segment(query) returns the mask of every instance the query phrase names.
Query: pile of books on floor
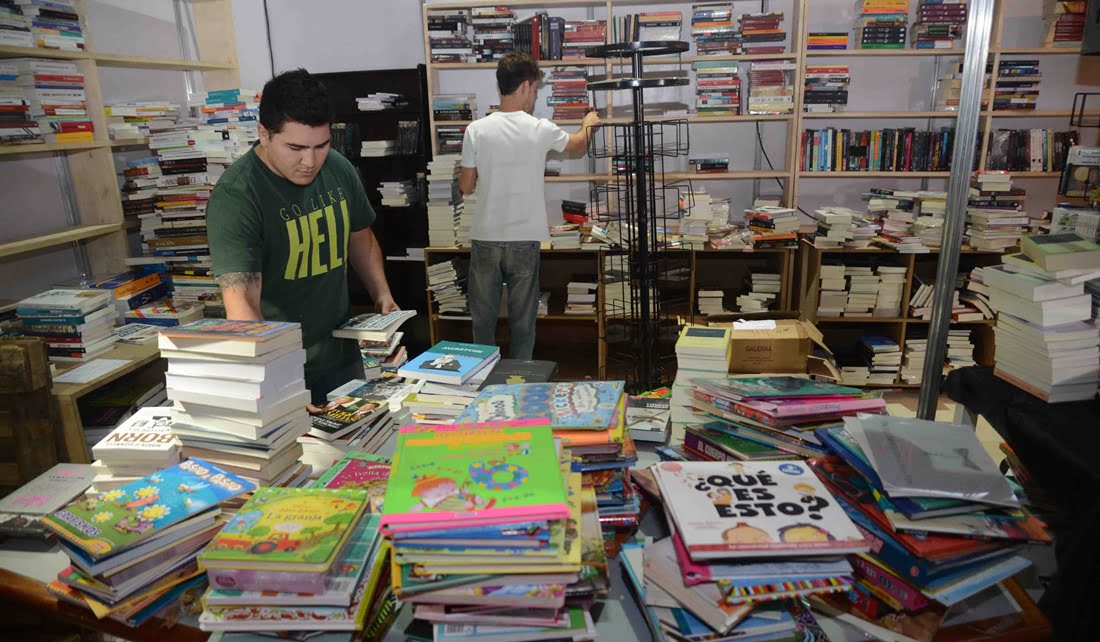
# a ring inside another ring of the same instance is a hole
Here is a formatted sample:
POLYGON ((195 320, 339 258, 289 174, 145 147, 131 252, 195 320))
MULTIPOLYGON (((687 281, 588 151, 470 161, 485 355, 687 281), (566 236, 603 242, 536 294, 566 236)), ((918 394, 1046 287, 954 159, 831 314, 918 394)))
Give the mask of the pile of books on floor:
POLYGON ((426 12, 430 52, 430 61, 434 63, 467 63, 473 54, 473 49, 468 34, 470 19, 469 9, 433 9, 426 12))
POLYGON ((365 140, 361 142, 361 148, 360 157, 381 157, 395 155, 395 140, 365 140))
POLYGON ((999 171, 978 171, 973 173, 970 184, 967 216, 966 241, 973 249, 1001 251, 1018 246, 1021 236, 1028 232, 1030 219, 1026 210, 1026 194, 1023 188, 1013 187, 1011 173, 999 171))
POLYGON ((427 269, 427 275, 428 287, 432 300, 436 305, 436 313, 440 315, 469 315, 466 292, 467 262, 457 258, 430 265, 427 269))
POLYGON ((261 633, 275 637, 322 631, 347 632, 349 640, 379 627, 384 631, 396 613, 389 585, 388 547, 379 534, 379 516, 366 513, 369 501, 368 490, 346 487, 336 488, 259 488, 231 521, 209 543, 198 559, 209 577, 210 589, 205 593, 198 627, 205 631, 261 633))
POLYGON ((705 417, 695 410, 693 403, 693 387, 696 381, 703 378, 725 378, 728 374, 732 350, 731 329, 727 327, 710 327, 687 324, 681 331, 675 347, 677 359, 677 368, 671 395, 671 414, 672 438, 674 442, 682 437, 685 426, 705 422, 705 417))
POLYGON ((114 324, 119 315, 118 308, 114 305, 111 292, 97 289, 51 289, 18 302, 16 306, 16 313, 22 325, 22 334, 41 338, 45 341, 49 358, 53 362, 65 362, 90 360, 108 351, 117 340, 114 331, 114 324))
POLYGON ((784 14, 781 10, 771 12, 749 13, 741 15, 740 23, 743 52, 748 55, 757 54, 780 54, 785 53, 786 49, 785 43, 787 35, 783 27, 784 14))
POLYGON ((586 58, 588 47, 604 44, 607 40, 607 20, 567 20, 564 25, 562 48, 562 59, 565 60, 586 58))
POLYGON ((92 611, 99 618, 109 618, 136 627, 189 591, 199 589, 207 580, 195 559, 225 523, 219 504, 255 490, 254 484, 203 460, 189 459, 102 494, 93 494, 77 499, 41 520, 58 537, 61 549, 72 562, 46 588, 57 599, 92 611))
POLYGON ((84 494, 92 480, 93 474, 90 465, 61 463, 55 465, 26 484, 12 491, 0 500, 0 536, 30 540, 44 540, 49 538, 51 531, 41 522, 45 516, 62 508, 78 497, 84 494))
POLYGON ((105 115, 108 120, 108 131, 111 139, 132 139, 146 137, 154 130, 175 126, 179 116, 180 105, 164 100, 154 101, 129 101, 105 105, 105 115))
POLYGON ((916 20, 912 26, 911 43, 913 48, 928 49, 957 48, 965 33, 967 18, 967 5, 965 0, 958 0, 946 2, 942 0, 920 0, 916 14, 916 20))
POLYGON ((846 50, 848 46, 848 40, 849 34, 846 32, 810 32, 807 36, 807 50, 846 50))
MULTIPOLYGON (((34 46, 71 51, 82 51, 86 49, 86 43, 83 33, 82 19, 74 3, 70 0, 20 0, 14 3, 20 7, 22 13, 29 25, 34 42, 34 46)), ((21 31, 21 24, 15 24, 16 30, 21 31)), ((11 3, 5 3, 5 7, 11 7, 11 3)))
POLYGON ((737 63, 725 61, 697 61, 692 63, 692 67, 696 74, 696 83, 695 87, 696 101, 695 105, 698 115, 715 117, 741 115, 741 81, 737 63))
POLYGON ((820 294, 817 315, 827 317, 874 317, 897 318, 901 311, 901 295, 904 288, 906 268, 898 266, 880 265, 876 266, 838 265, 822 265, 820 272, 820 294))
POLYGON ((554 69, 550 74, 551 95, 547 99, 548 107, 552 109, 552 117, 553 121, 564 120, 578 120, 583 119, 590 104, 587 89, 587 70, 582 67, 560 67, 554 69))
POLYGON ((803 101, 804 111, 808 113, 827 112, 843 112, 848 100, 848 89, 850 82, 849 66, 845 65, 816 65, 806 67, 803 101))
POLYGON ((902 349, 894 339, 880 335, 861 335, 858 340, 858 344, 863 363, 868 368, 868 377, 865 385, 888 385, 896 382, 902 359, 902 349))
POLYGON ((855 573, 851 592, 811 598, 816 607, 878 639, 911 639, 931 642, 949 609, 966 608, 964 600, 1004 582, 1031 564, 1019 551, 1025 543, 1051 541, 1044 524, 1021 506, 1008 483, 977 438, 972 427, 887 416, 846 417, 843 426, 818 430, 820 437, 838 458, 820 458, 809 462, 851 520, 874 545, 873 550, 848 556, 855 573), (971 490, 979 486, 985 490, 977 500, 971 490), (950 457, 930 454, 951 453, 950 457))
MULTIPOLYGON (((413 604, 415 620, 405 634, 441 640, 452 634, 471 638, 505 630, 507 639, 537 639, 565 635, 572 640, 595 640, 595 625, 586 607, 566 605, 567 593, 593 599, 598 593, 589 577, 582 576, 585 542, 600 542, 599 520, 585 519, 581 474, 572 470, 567 457, 560 458, 550 431, 491 424, 468 424, 452 426, 404 428, 398 437, 398 445, 384 501, 381 527, 394 552, 393 594, 404 603, 413 604), (417 627, 428 629, 418 635, 417 627)), ((606 558, 601 556, 603 575, 606 579, 606 558)))
POLYGON ((408 179, 409 180, 389 181, 382 181, 377 189, 381 198, 381 205, 388 207, 407 207, 416 203, 418 199, 417 189, 414 180, 408 179))
POLYGON ((740 29, 735 25, 731 2, 704 2, 692 4, 692 34, 695 44, 697 56, 725 55, 737 55, 742 53, 741 35, 740 29))
POLYGON ((598 284, 593 282, 571 281, 567 283, 567 294, 565 310, 566 315, 594 315, 596 311, 596 303, 598 288, 598 284))
POLYGON ((750 289, 747 293, 736 298, 739 313, 746 313, 765 312, 772 308, 781 291, 781 275, 777 273, 762 273, 754 271, 750 277, 750 289))
POLYGON ((360 111, 380 111, 400 109, 404 108, 408 106, 408 102, 404 95, 395 93, 378 92, 369 94, 365 97, 356 97, 357 109, 360 111))
POLYGON ((46 60, 30 58, 17 58, 4 61, 5 66, 13 66, 17 73, 16 84, 20 87, 29 107, 28 119, 23 123, 32 135, 36 128, 46 143, 92 142, 94 134, 94 124, 88 113, 83 75, 75 62, 60 60, 46 60))
POLYGON ((856 23, 856 29, 859 34, 859 49, 904 49, 907 38, 908 24, 909 0, 862 0, 859 17, 856 23))
POLYGON ((456 245, 457 240, 455 230, 456 224, 462 212, 463 200, 458 187, 458 180, 460 156, 456 154, 436 156, 428 165, 428 227, 429 245, 435 247, 450 247, 456 245))
POLYGON ((426 351, 409 360, 397 373, 408 382, 419 383, 419 390, 403 402, 408 409, 414 422, 422 424, 450 424, 465 411, 500 358, 499 347, 448 341, 440 341, 426 351))
POLYGON ((502 6, 495 7, 478 7, 471 10, 470 20, 472 28, 473 62, 495 62, 514 49, 514 42, 513 25, 516 21, 514 11, 502 6))
POLYGON ((780 115, 793 113, 795 93, 793 78, 796 65, 789 61, 762 61, 750 63, 748 78, 749 91, 747 105, 748 115, 780 115))
POLYGON ((581 241, 581 233, 577 224, 571 223, 566 223, 549 226, 550 245, 552 249, 564 250, 575 249, 580 249, 581 241))
POLYGON ((306 408, 310 398, 304 380, 305 355, 299 323, 228 321, 210 319, 162 331, 158 343, 162 356, 168 360, 166 379, 168 398, 175 402, 173 432, 183 443, 183 457, 199 456, 258 485, 272 486, 295 485, 303 483, 311 470, 298 462, 302 450, 296 439, 311 428, 306 408))
POLYGON ((1042 43, 1043 47, 1067 47, 1074 48, 1079 46, 1084 36, 1087 2, 1083 0, 1070 0, 1066 1, 1044 1, 1043 9, 1044 37, 1042 43))
POLYGON ((176 464, 181 461, 181 442, 172 432, 173 414, 172 408, 158 407, 145 407, 137 410, 91 447, 93 462, 91 470, 95 476, 92 482, 93 492, 101 493, 109 491, 176 464))
POLYGON ((997 312, 994 374, 1027 392, 1051 403, 1090 399, 1095 395, 1100 374, 1097 358, 1100 353, 1100 333, 1090 321, 1093 317, 1093 299, 1084 289, 1084 283, 1100 277, 1100 246, 1075 234, 1024 237, 1020 254, 1005 255, 1003 265, 984 268, 983 279, 989 290, 990 305, 997 312))
MULTIPOLYGON (((1025 60, 1000 60, 993 92, 993 109, 1011 111, 1036 110, 1040 89, 1041 75, 1038 58, 1025 60)), ((987 73, 992 73, 992 62, 987 68, 987 73)))
POLYGON ((698 311, 703 316, 731 314, 724 307, 723 303, 725 292, 719 289, 715 290, 699 289, 697 293, 698 311))

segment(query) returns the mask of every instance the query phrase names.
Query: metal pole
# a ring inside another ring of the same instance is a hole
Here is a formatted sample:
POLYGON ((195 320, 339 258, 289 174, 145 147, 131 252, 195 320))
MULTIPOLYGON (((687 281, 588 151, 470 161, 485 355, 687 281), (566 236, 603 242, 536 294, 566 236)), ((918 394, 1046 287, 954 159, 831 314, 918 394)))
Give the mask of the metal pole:
POLYGON ((926 360, 924 364, 917 417, 929 420, 934 419, 937 405, 950 321, 954 284, 958 270, 959 256, 965 224, 970 170, 973 165, 977 135, 995 0, 972 0, 969 12, 961 93, 949 186, 944 236, 939 258, 933 302, 933 312, 929 330, 926 360))
MULTIPOLYGON (((638 246, 636 252, 637 263, 635 273, 640 285, 640 352, 641 370, 639 380, 643 389, 650 389, 653 378, 653 370, 651 360, 653 353, 650 323, 651 316, 649 288, 651 284, 648 230, 648 208, 646 178, 646 148, 644 136, 644 106, 643 89, 640 85, 633 88, 633 128, 634 146, 633 155, 636 197, 636 220, 638 228, 638 246)), ((635 50, 632 57, 632 65, 633 77, 639 80, 643 78, 642 50, 635 50)))

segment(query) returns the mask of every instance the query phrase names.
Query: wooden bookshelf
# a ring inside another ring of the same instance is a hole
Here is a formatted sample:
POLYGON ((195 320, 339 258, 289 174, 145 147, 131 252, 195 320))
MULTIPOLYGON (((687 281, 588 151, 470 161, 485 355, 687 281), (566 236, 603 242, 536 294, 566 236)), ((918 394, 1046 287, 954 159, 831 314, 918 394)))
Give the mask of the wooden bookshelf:
POLYGON ((56 231, 31 237, 0 242, 0 258, 12 257, 66 245, 71 243, 93 239, 114 233, 121 229, 121 223, 109 224, 87 225, 66 228, 56 231))
POLYGON ((107 145, 103 142, 95 141, 89 142, 53 143, 48 143, 13 145, 0 145, 0 156, 14 156, 45 153, 64 153, 72 151, 103 148, 107 145))

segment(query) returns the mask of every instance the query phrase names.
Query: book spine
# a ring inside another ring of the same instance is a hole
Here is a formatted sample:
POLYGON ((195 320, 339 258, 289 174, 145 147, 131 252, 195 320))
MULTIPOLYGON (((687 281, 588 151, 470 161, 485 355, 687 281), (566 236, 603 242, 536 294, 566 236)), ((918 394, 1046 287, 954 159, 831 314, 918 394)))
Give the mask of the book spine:
POLYGON ((853 556, 849 558, 858 576, 866 581, 873 592, 882 591, 899 604, 904 610, 915 611, 927 607, 930 601, 922 594, 907 583, 881 569, 874 564, 858 556, 853 556))
POLYGON ((206 571, 211 587, 221 589, 251 591, 266 591, 300 593, 323 593, 327 587, 327 575, 320 573, 261 571, 217 568, 207 568, 206 571))

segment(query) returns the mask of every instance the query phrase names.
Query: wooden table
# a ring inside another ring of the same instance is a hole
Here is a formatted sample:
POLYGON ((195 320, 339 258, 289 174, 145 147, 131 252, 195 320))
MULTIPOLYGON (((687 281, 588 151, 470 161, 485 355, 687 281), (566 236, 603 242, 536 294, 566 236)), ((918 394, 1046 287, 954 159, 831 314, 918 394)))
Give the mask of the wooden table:
MULTIPOLYGON (((62 461, 74 463, 90 463, 77 401, 84 396, 159 359, 159 350, 154 342, 141 345, 117 344, 113 349, 97 358, 127 360, 129 363, 122 367, 87 383, 77 384, 55 383, 51 391, 61 426, 59 445, 59 452, 62 461)), ((77 363, 58 369, 58 374, 83 364, 77 363)))

